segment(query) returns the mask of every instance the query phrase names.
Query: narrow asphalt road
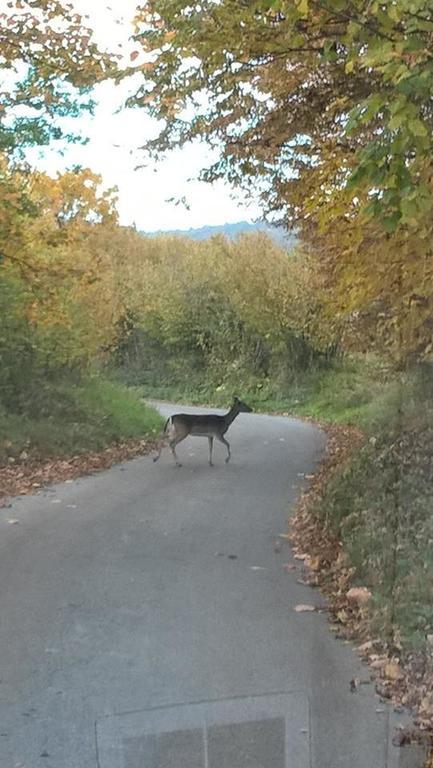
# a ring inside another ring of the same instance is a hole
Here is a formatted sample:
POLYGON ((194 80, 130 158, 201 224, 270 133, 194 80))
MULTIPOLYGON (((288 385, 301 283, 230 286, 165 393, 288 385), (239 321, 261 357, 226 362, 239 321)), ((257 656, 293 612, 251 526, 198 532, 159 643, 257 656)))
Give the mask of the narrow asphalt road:
MULTIPOLYGON (((178 446, 185 466, 175 469, 168 451, 155 466, 147 456, 94 476, 54 487, 35 496, 13 500, 12 507, 0 510, 0 768, 250 768, 392 768, 409 764, 389 742, 396 715, 374 695, 372 685, 361 685, 356 693, 350 693, 350 679, 369 677, 352 650, 329 632, 324 614, 294 612, 299 603, 320 603, 319 593, 297 582, 297 574, 283 569, 291 554, 285 542, 277 553, 273 543, 286 527, 287 513, 324 448, 324 436, 308 424, 286 418, 254 415, 241 415, 229 430, 233 460, 225 466, 223 446, 216 444, 213 469, 207 465, 207 439, 193 438, 178 446)), ((174 412, 164 404, 163 413, 174 412)))

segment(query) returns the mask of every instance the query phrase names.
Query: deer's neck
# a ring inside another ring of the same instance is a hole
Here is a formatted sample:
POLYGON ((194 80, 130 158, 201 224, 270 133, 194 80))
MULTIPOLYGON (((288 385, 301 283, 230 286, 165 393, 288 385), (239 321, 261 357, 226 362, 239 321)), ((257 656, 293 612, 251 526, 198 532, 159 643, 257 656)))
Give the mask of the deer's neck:
POLYGON ((237 405, 233 405, 229 412, 224 416, 225 424, 226 422, 227 428, 232 423, 237 416, 238 416, 239 412, 237 405))

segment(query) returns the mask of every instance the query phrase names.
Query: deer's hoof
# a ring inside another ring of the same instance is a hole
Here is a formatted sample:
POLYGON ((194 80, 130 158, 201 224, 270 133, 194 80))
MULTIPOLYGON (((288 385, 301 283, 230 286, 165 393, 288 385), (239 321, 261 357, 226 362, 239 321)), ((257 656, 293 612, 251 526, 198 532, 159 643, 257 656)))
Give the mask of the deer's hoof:
POLYGON ((228 457, 225 459, 225 463, 228 464, 230 460, 230 457, 228 457))

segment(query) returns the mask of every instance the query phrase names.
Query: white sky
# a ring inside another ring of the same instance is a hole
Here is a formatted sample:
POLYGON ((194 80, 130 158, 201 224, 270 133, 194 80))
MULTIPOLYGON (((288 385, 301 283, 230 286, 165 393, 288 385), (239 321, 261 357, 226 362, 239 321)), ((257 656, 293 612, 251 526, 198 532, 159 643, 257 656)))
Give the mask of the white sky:
MULTIPOLYGON (((128 93, 126 84, 116 87, 110 83, 104 83, 96 89, 97 107, 93 118, 86 115, 69 123, 72 130, 78 130, 91 139, 86 146, 74 145, 67 147, 63 157, 53 149, 44 149, 43 154, 33 151, 30 155, 31 161, 50 173, 79 164, 101 174, 105 186, 119 187, 119 213, 122 224, 135 224, 140 230, 181 229, 259 218, 259 207, 233 199, 233 189, 223 182, 211 185, 189 180, 208 162, 209 150, 204 146, 193 146, 173 153, 166 161, 135 170, 144 158, 137 148, 155 135, 155 123, 141 110, 127 110, 114 114, 128 93), (190 209, 166 201, 173 197, 177 199, 186 197, 190 209)), ((118 41, 127 47, 131 29, 129 21, 132 17, 138 0, 72 0, 79 13, 90 16, 90 24, 97 32, 98 42, 113 49, 113 42, 118 41), (123 19, 120 24, 114 20, 122 15, 123 19)))

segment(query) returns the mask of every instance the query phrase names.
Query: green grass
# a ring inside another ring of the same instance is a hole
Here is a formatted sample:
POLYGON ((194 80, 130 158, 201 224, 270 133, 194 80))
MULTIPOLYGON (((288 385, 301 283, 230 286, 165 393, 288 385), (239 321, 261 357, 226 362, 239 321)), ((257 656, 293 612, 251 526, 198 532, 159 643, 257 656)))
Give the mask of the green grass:
POLYGON ((24 413, 16 414, 7 412, 0 407, 0 462, 6 462, 10 456, 17 457, 25 450, 29 456, 40 458, 71 455, 91 450, 101 450, 111 443, 131 438, 153 436, 160 431, 163 420, 154 409, 142 403, 137 393, 121 385, 95 376, 75 383, 63 381, 47 385, 43 404, 39 399, 37 409, 29 403, 24 413))
POLYGON ((205 381, 190 381, 183 385, 162 383, 157 387, 145 386, 138 388, 145 397, 194 404, 204 404, 224 407, 229 405, 234 394, 245 400, 257 412, 285 412, 322 421, 350 424, 366 427, 375 423, 379 399, 385 397, 394 384, 387 382, 378 365, 369 361, 339 363, 328 369, 314 370, 293 374, 288 382, 283 382, 268 380, 249 380, 246 376, 244 383, 217 387, 205 381))

